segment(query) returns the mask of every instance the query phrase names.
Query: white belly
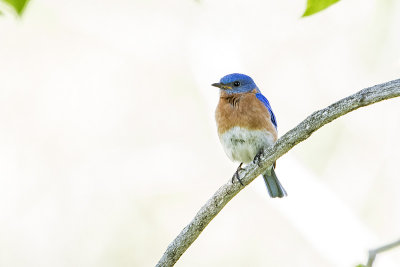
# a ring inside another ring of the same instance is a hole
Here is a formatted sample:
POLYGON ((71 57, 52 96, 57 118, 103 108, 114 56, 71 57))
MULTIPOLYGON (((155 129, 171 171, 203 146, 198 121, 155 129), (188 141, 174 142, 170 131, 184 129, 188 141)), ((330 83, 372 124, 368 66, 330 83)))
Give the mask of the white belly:
POLYGON ((248 163, 252 161, 257 153, 262 149, 260 148, 271 146, 275 142, 272 134, 267 131, 263 130, 249 130, 239 127, 234 127, 219 136, 221 142, 225 152, 232 161, 236 161, 246 163, 248 163))

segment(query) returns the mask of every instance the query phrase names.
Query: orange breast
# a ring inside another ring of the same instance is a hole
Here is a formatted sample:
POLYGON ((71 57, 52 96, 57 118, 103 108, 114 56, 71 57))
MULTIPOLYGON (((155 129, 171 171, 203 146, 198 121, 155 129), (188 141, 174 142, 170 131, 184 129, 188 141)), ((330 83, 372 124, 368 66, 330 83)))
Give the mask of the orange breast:
POLYGON ((271 121, 271 117, 269 112, 262 102, 257 99, 255 90, 251 91, 252 92, 237 94, 228 94, 223 91, 221 93, 219 102, 215 114, 218 130, 218 134, 220 135, 233 127, 237 126, 251 130, 266 130, 272 134, 273 134, 275 141, 277 138, 277 132, 271 121))

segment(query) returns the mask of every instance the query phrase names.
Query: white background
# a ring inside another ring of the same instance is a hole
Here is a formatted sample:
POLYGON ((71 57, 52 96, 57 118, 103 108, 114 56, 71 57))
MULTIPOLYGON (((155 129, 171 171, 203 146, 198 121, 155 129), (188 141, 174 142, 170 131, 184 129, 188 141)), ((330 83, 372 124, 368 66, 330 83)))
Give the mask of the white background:
MULTIPOLYGON (((167 246, 212 194, 231 177, 238 164, 229 161, 219 144, 213 114, 218 100, 218 91, 209 85, 228 73, 239 72, 251 75, 270 102, 277 118, 280 136, 291 129, 313 112, 368 86, 400 78, 400 4, 396 1, 344 0, 315 16, 300 18, 307 1, 173 0, 169 1, 105 0, 66 1, 32 0, 21 20, 9 14, 0 17, 0 266, 152 266, 158 261, 167 246)), ((175 266, 352 266, 366 261, 368 249, 396 240, 400 237, 400 195, 399 162, 400 108, 399 99, 392 99, 353 112, 324 127, 278 160, 276 173, 290 195, 285 199, 271 200, 260 177, 234 198, 210 224, 175 266)), ((375 267, 400 266, 400 248, 378 256, 375 267)))

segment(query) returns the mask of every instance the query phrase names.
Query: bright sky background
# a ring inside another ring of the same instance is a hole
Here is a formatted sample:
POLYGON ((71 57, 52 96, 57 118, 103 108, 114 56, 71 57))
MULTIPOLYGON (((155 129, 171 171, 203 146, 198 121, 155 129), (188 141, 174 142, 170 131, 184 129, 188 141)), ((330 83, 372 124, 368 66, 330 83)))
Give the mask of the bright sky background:
MULTIPOLYGON (((21 20, 7 13, 0 18, 0 266, 153 266, 159 259, 169 243, 192 218, 211 195, 231 177, 237 166, 226 157, 217 137, 214 112, 218 99, 218 91, 209 85, 232 71, 250 75, 270 102, 277 118, 280 136, 291 129, 313 112, 368 86, 400 78, 400 2, 391 0, 344 0, 317 15, 301 19, 307 1, 163 0, 84 0, 32 0, 21 20)), ((400 185, 399 172, 400 99, 393 99, 355 111, 324 127, 278 160, 276 172, 290 197, 271 201, 260 177, 234 198, 210 224, 175 266, 316 266, 320 267, 351 266, 366 262, 367 250, 400 238, 400 185)), ((400 248, 378 256, 375 267, 400 267, 400 248)))

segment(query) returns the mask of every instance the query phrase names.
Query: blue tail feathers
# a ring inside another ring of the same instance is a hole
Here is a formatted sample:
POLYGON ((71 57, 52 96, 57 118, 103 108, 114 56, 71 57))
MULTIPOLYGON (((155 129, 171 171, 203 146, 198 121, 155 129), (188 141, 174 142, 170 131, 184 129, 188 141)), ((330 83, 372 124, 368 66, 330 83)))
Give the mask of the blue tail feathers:
POLYGON ((279 181, 275 173, 274 168, 275 167, 272 167, 269 175, 268 173, 263 174, 263 177, 267 187, 268 191, 269 194, 271 198, 275 198, 277 197, 281 198, 287 196, 286 190, 283 187, 279 181))

